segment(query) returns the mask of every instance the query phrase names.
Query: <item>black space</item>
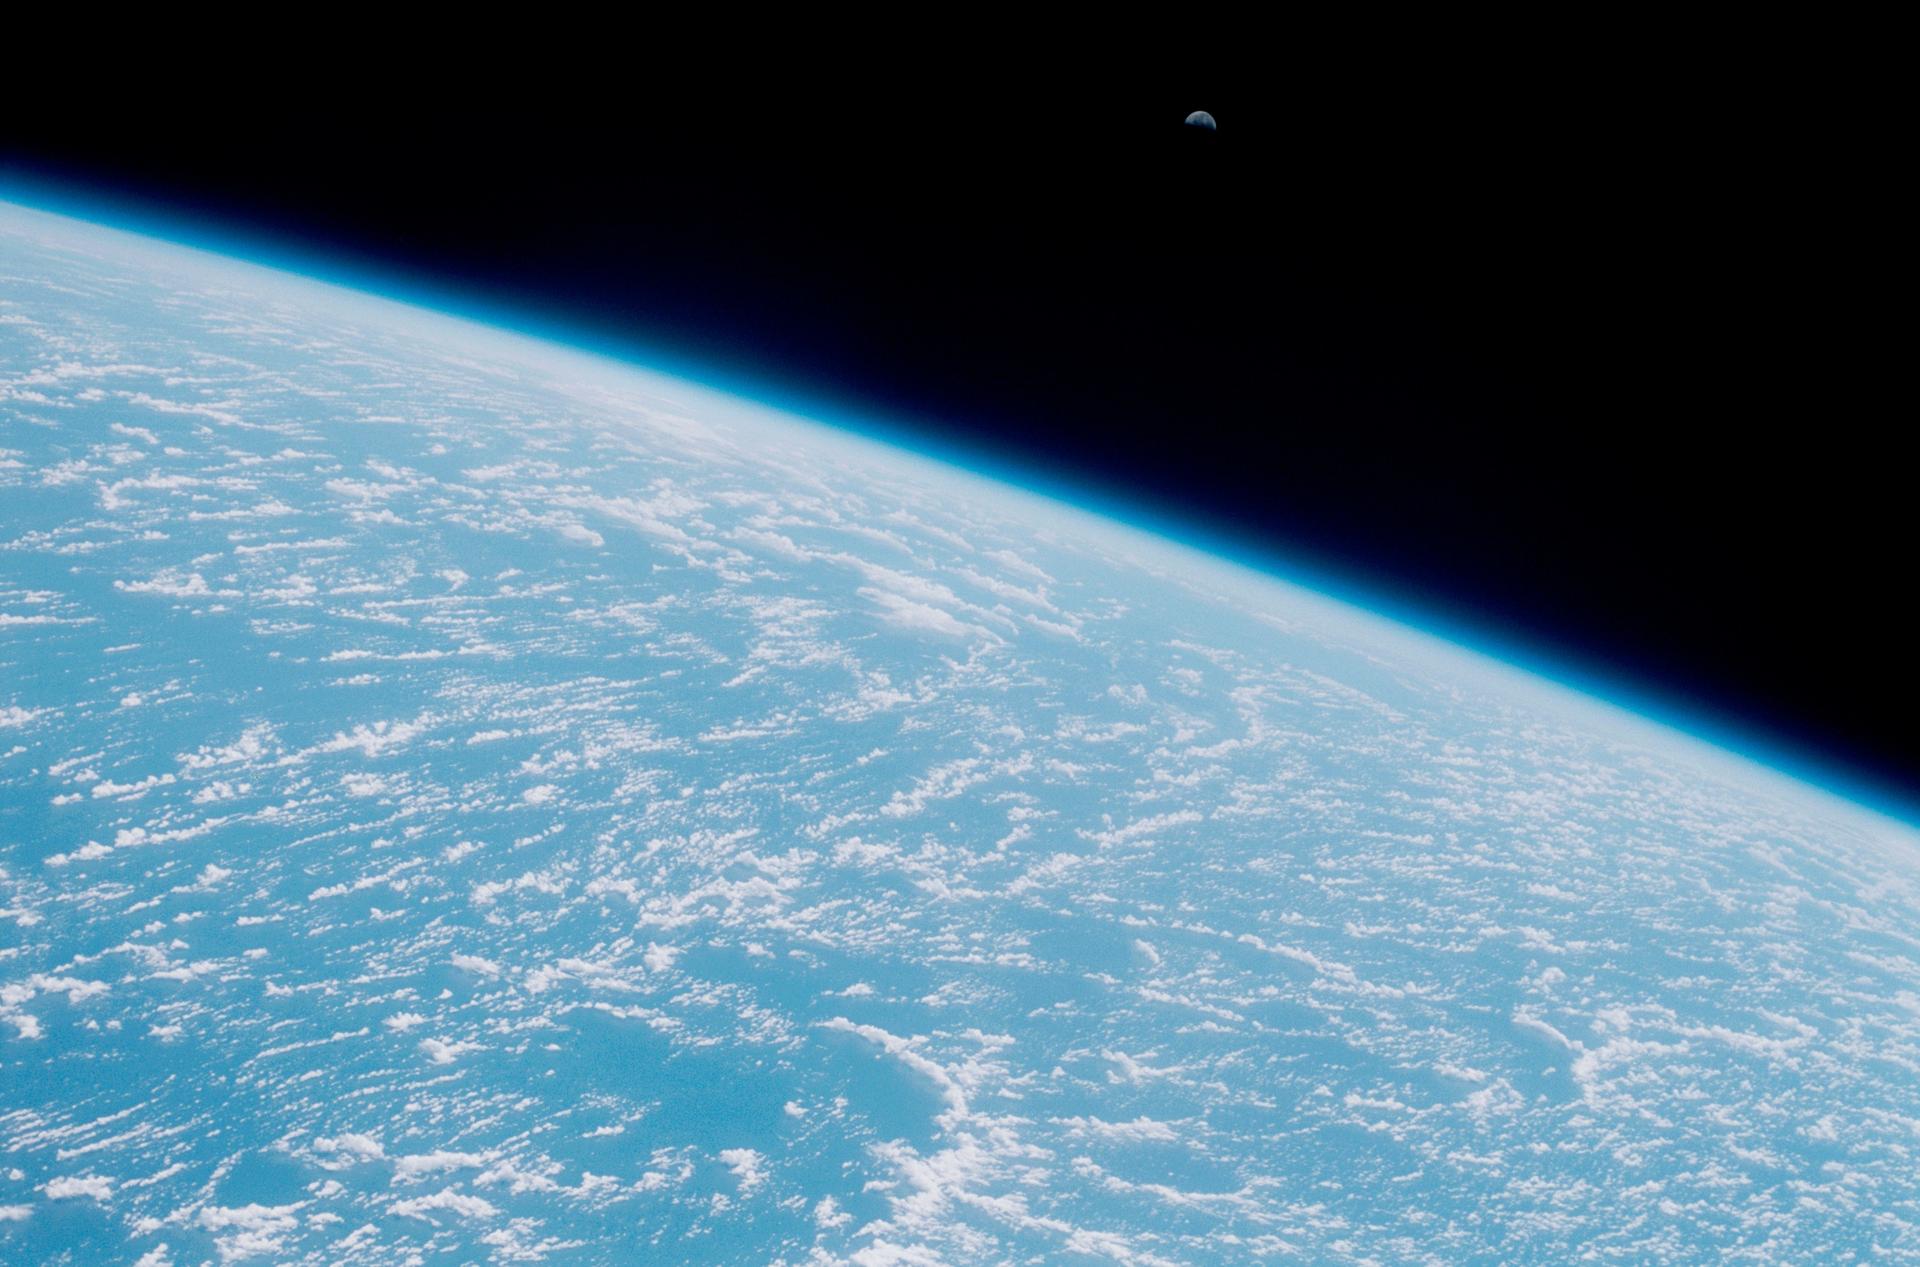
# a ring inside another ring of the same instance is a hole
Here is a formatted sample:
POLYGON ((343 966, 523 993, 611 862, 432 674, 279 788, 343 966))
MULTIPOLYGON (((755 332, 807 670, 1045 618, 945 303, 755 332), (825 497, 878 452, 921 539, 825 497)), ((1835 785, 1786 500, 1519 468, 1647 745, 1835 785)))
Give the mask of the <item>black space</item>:
POLYGON ((1913 472, 1903 442, 1913 410, 1896 376, 1891 234, 1879 161, 1835 82, 1768 65, 1749 77, 1634 65, 1580 71, 1538 56, 1525 74, 1312 74, 1305 54, 1266 72, 1040 97, 979 78, 937 91, 784 85, 778 95, 689 97, 677 88, 526 92, 468 85, 401 100, 375 85, 350 94, 250 91, 245 107, 165 93, 87 120, 63 110, 11 110, 0 133, 0 171, 19 190, 114 198, 119 215, 173 214, 212 238, 235 232, 397 276, 471 303, 712 367, 715 377, 899 421, 903 429, 1078 484, 1379 593, 1449 629, 1480 628, 1713 725, 1755 729, 1761 744, 1902 801, 1920 789, 1920 680, 1909 670, 1913 472), (1196 107, 1218 116, 1217 135, 1181 126, 1196 107))

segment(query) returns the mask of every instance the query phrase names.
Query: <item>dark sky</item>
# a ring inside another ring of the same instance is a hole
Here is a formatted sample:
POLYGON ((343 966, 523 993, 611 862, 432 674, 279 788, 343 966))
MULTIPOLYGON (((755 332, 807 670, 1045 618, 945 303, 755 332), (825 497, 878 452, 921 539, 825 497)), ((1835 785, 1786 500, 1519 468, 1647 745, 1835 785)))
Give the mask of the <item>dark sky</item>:
POLYGON ((1752 732, 1754 744, 1909 805, 1920 784, 1920 688, 1912 672, 1913 466, 1900 440, 1914 411, 1897 376, 1885 167, 1831 85, 1768 66, 1745 72, 1533 59, 1525 70, 1318 69, 1299 53, 1258 70, 1055 94, 1009 89, 986 74, 937 88, 798 80, 756 96, 688 93, 683 84, 522 91, 479 80, 429 94, 273 92, 153 96, 109 114, 11 110, 0 125, 0 174, 22 190, 113 199, 122 218, 164 213, 192 232, 306 256, 613 346, 630 345, 780 398, 895 420, 904 435, 1072 485, 1388 601, 1442 629, 1477 631, 1712 727, 1752 732), (1180 125, 1198 107, 1220 120, 1212 136, 1180 125))

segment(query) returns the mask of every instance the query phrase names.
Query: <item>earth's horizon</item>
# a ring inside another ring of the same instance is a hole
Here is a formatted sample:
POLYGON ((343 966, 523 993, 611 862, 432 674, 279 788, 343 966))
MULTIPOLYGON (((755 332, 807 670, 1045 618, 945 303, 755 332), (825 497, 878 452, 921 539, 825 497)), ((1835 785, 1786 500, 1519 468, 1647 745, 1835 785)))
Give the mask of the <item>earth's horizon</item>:
POLYGON ((971 473, 641 368, 0 200, 0 1258, 25 1262, 989 1264, 1920 1261, 1920 835, 1913 827, 1687 735, 1275 577, 971 473))

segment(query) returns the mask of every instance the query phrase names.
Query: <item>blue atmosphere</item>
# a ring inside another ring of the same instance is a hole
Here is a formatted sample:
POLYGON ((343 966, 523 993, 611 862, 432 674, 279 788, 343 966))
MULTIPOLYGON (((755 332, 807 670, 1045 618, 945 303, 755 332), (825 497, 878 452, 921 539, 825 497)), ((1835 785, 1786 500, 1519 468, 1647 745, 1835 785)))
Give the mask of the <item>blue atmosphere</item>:
POLYGON ((722 391, 548 342, 58 215, 0 203, 0 1259, 21 1262, 1031 1264, 1920 1261, 1920 838, 1910 826, 1746 758, 1377 614, 1099 514, 722 391))

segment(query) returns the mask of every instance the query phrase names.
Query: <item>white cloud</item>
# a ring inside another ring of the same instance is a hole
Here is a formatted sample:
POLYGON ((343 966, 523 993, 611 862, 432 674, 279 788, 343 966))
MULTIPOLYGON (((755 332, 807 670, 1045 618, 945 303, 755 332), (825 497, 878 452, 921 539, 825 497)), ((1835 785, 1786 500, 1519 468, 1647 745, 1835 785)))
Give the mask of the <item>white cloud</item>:
POLYGON ((765 1156, 752 1148, 730 1148, 719 1151, 718 1156, 736 1178, 740 1194, 744 1196, 750 1195, 766 1183, 765 1156))
POLYGON ((1097 1117, 1077 1117, 1056 1119, 1057 1123, 1074 1135, 1097 1138, 1112 1142, 1125 1143, 1176 1142, 1180 1137, 1173 1124, 1140 1116, 1130 1121, 1110 1122, 1097 1117))
POLYGON ((452 1064, 462 1055, 483 1049, 481 1044, 469 1041, 448 1041, 435 1037, 420 1040, 419 1049, 436 1065, 452 1064))
POLYGON ((115 1184, 111 1179, 90 1174, 85 1176, 55 1178, 43 1186, 46 1194, 51 1200, 63 1200, 85 1198, 100 1202, 109 1201, 115 1184))
POLYGON ((393 1213, 400 1216, 434 1221, 432 1216, 437 1213, 453 1214, 465 1218, 493 1218, 500 1212, 492 1203, 480 1197, 449 1188, 432 1195, 396 1201, 390 1208, 393 1213))

